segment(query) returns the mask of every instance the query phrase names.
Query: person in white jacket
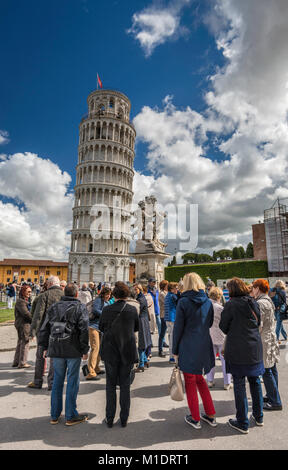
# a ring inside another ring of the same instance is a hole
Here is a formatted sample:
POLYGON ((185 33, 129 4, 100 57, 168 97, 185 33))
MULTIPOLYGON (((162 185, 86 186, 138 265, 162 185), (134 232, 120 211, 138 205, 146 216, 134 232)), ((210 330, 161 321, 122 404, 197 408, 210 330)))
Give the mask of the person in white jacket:
POLYGON ((81 290, 79 290, 78 295, 78 300, 80 300, 80 302, 86 305, 87 303, 92 301, 92 297, 90 291, 88 290, 88 286, 85 282, 82 286, 81 290))
POLYGON ((154 302, 152 297, 150 293, 148 293, 148 289, 147 286, 143 286, 143 293, 146 299, 148 307, 149 319, 150 326, 150 330, 151 334, 154 334, 156 330, 156 325, 157 327, 156 321, 154 305, 154 302))
MULTIPOLYGON (((223 354, 224 345, 225 339, 225 334, 221 331, 219 327, 219 323, 221 318, 221 313, 224 307, 221 303, 223 293, 221 289, 217 287, 212 287, 209 291, 209 297, 212 302, 214 311, 214 319, 212 327, 210 329, 210 334, 212 341, 214 350, 215 358, 217 353, 218 353, 222 364, 222 368, 224 380, 224 389, 228 390, 232 387, 231 382, 231 374, 227 374, 226 371, 225 360, 223 354)), ((207 375, 208 388, 211 388, 215 386, 214 378, 215 372, 215 366, 207 375)))

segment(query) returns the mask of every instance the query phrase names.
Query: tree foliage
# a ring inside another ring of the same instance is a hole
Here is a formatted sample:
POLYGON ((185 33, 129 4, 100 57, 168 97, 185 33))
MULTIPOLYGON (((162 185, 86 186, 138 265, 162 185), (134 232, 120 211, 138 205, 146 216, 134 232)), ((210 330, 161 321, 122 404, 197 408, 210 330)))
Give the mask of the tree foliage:
POLYGON ((240 259, 241 255, 240 256, 240 251, 238 247, 234 247, 232 251, 232 258, 236 260, 236 259, 240 259))
POLYGON ((183 262, 183 264, 188 263, 201 263, 206 262, 213 261, 213 257, 211 255, 203 253, 187 253, 182 256, 183 262))
POLYGON ((174 255, 171 262, 168 263, 169 268, 171 266, 173 266, 177 264, 176 256, 174 255))
POLYGON ((243 246, 239 246, 239 248, 240 258, 244 259, 246 257, 246 253, 244 248, 243 246))
MULTIPOLYGON (((212 256, 208 254, 204 253, 186 253, 182 256, 183 264, 196 263, 202 263, 215 261, 220 260, 226 260, 230 258, 235 259, 241 259, 252 258, 254 257, 253 248, 253 244, 250 242, 247 246, 246 252, 243 246, 235 247, 232 250, 228 249, 223 249, 216 251, 214 250, 212 256)), ((172 265, 173 261, 168 265, 172 265)))
POLYGON ((254 256, 254 250, 253 243, 249 242, 251 243, 248 243, 246 250, 246 257, 249 258, 253 258, 254 256))

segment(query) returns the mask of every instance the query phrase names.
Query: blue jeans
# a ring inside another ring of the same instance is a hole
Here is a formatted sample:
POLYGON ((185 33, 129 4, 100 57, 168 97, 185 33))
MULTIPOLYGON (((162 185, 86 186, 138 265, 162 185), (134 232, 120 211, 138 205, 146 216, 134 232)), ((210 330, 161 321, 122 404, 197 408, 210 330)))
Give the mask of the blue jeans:
POLYGON ((278 341, 281 333, 285 341, 286 339, 287 341, 287 334, 284 328, 280 313, 281 312, 277 311, 275 312, 276 322, 276 336, 278 341))
MULTIPOLYGON (((238 422, 243 429, 247 430, 249 426, 248 413, 248 402, 246 392, 245 376, 241 377, 235 376, 233 374, 234 392, 236 411, 236 418, 238 422)), ((257 420, 263 418, 263 398, 261 384, 259 377, 247 377, 249 383, 252 400, 252 409, 253 415, 257 420)))
POLYGON ((265 369, 265 373, 263 375, 263 379, 266 391, 266 394, 269 401, 272 405, 282 406, 280 395, 278 389, 278 372, 276 367, 276 363, 272 368, 267 368, 265 369))
POLYGON ((145 350, 138 349, 139 355, 139 367, 144 367, 144 364, 148 362, 147 356, 146 355, 145 350))
POLYGON ((157 327, 158 331, 159 336, 161 332, 161 322, 160 315, 156 315, 155 314, 157 327))
POLYGON ((162 352, 163 348, 163 345, 166 332, 167 328, 167 325, 165 320, 163 319, 165 318, 160 318, 161 324, 161 328, 159 336, 159 340, 158 345, 159 353, 162 352))
POLYGON ((148 358, 151 354, 151 351, 152 347, 150 346, 145 350, 146 358, 147 356, 147 360, 148 362, 148 358))
POLYGON ((58 419, 61 414, 63 407, 63 392, 65 377, 67 371, 67 381, 65 405, 65 419, 69 420, 79 415, 76 408, 76 401, 78 393, 80 380, 80 372, 81 358, 73 358, 69 359, 63 358, 53 358, 54 372, 54 377, 51 398, 51 419, 58 419))

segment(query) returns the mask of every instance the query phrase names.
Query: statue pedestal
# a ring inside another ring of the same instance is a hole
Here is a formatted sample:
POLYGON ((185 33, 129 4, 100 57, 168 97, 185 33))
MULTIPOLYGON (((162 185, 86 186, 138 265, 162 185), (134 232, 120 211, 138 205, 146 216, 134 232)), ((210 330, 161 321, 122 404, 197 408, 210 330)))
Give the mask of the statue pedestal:
POLYGON ((136 278, 136 282, 144 282, 149 280, 149 278, 155 278, 158 284, 164 279, 164 260, 170 256, 169 254, 158 252, 150 252, 148 253, 133 253, 133 258, 135 258, 135 266, 136 270, 135 272, 136 278))
POLYGON ((134 213, 135 217, 137 216, 138 239, 136 243, 135 253, 131 254, 135 260, 135 276, 137 282, 147 282, 150 278, 154 278, 159 284, 164 278, 164 260, 171 255, 164 252, 167 245, 160 240, 160 229, 167 214, 158 211, 156 207, 156 199, 154 195, 144 197, 146 201, 141 201, 138 203, 139 209, 134 213))

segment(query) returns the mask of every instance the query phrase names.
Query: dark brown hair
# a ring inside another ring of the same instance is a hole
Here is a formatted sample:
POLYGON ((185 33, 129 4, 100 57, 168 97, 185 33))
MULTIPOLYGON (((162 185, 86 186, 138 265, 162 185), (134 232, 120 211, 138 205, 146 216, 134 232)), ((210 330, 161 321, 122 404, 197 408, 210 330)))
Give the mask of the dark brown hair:
POLYGON ((111 293, 111 289, 108 287, 103 287, 99 295, 102 298, 100 299, 104 299, 105 295, 109 293, 110 295, 111 293))
POLYGON ((173 289, 177 287, 178 287, 178 283, 176 282, 172 282, 168 283, 168 291, 171 292, 172 290, 173 289))
POLYGON ((159 285, 160 289, 160 290, 164 290, 169 283, 167 280, 162 280, 159 285))
POLYGON ((247 285, 239 278, 235 277, 228 281, 227 286, 229 292, 229 296, 232 297, 237 297, 242 296, 249 295, 250 291, 247 285))
POLYGON ((129 287, 123 282, 119 281, 117 281, 113 290, 112 295, 117 299, 125 299, 129 297, 130 293, 129 287))

